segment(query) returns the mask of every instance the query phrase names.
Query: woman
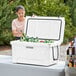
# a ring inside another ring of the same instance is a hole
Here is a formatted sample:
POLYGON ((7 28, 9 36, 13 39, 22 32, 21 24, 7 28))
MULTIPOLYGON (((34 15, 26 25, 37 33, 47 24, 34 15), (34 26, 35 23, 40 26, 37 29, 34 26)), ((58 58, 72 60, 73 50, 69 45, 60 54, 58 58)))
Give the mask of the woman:
POLYGON ((14 19, 12 22, 12 31, 13 35, 16 39, 17 40, 18 38, 19 40, 22 35, 24 31, 25 21, 25 8, 21 5, 20 5, 16 7, 16 13, 18 17, 19 18, 14 19))

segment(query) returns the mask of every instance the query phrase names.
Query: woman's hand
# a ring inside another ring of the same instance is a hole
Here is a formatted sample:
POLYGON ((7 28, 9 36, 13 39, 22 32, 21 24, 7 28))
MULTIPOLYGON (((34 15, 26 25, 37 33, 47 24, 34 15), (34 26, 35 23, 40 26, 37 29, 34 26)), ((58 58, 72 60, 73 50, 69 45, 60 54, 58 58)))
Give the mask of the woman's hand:
POLYGON ((22 31, 16 30, 11 31, 13 32, 13 36, 17 37, 21 37, 22 35, 22 31))

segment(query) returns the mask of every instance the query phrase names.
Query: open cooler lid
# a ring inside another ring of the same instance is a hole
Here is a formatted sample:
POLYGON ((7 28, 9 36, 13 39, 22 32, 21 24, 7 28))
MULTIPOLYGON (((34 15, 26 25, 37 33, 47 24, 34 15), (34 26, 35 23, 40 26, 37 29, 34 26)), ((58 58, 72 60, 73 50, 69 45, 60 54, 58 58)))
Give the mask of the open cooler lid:
POLYGON ((33 17, 27 16, 26 19, 26 23, 25 27, 26 25, 24 32, 24 34, 25 32, 27 36, 36 38, 37 36, 40 40, 44 40, 49 39, 47 40, 51 39, 49 40, 59 41, 63 42, 64 31, 65 21, 63 17, 38 17, 40 16, 33 17))

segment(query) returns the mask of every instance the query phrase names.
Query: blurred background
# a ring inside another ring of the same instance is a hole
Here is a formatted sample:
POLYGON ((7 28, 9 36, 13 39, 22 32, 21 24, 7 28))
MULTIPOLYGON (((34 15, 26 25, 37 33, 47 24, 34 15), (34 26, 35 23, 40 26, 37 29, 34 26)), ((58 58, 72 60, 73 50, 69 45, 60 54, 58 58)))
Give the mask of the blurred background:
MULTIPOLYGON (((15 14, 15 7, 18 5, 23 5, 25 7, 26 11, 26 15, 32 16, 32 14, 35 14, 39 16, 52 16, 61 17, 65 17, 65 23, 66 21, 65 28, 64 39, 63 44, 66 44, 74 38, 75 35, 76 37, 76 0, 0 0, 0 54, 6 54, 11 55, 11 51, 7 51, 10 50, 11 50, 11 48, 10 41, 14 40, 14 37, 12 36, 11 25, 13 19, 17 17, 15 14)), ((61 47, 63 48, 63 52, 65 49, 64 49, 66 45, 61 47)))

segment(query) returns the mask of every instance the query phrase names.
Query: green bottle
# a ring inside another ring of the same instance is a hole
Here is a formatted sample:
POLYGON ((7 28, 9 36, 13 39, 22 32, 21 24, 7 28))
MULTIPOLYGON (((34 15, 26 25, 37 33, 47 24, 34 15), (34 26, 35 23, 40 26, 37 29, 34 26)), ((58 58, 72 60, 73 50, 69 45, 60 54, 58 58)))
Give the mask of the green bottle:
POLYGON ((49 40, 49 43, 54 43, 54 41, 53 40, 49 40))
POLYGON ((49 40, 45 40, 44 43, 49 43, 49 40))
POLYGON ((20 37, 20 41, 25 41, 25 38, 26 36, 23 32, 22 37, 20 37))
POLYGON ((39 42, 39 38, 37 36, 34 40, 34 42, 39 42))
POLYGON ((29 42, 29 36, 26 36, 25 39, 25 41, 29 42))

